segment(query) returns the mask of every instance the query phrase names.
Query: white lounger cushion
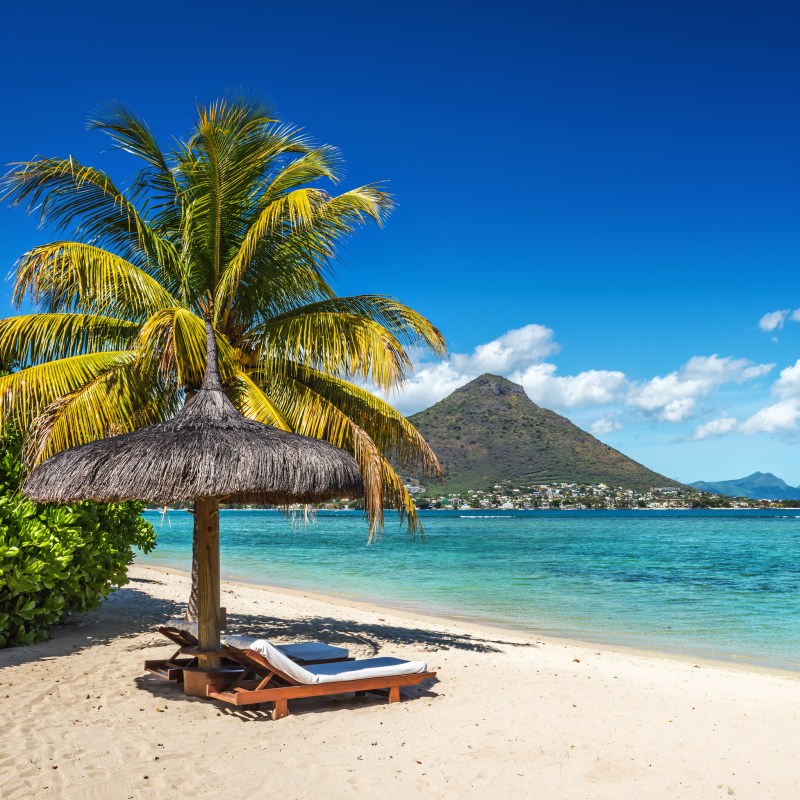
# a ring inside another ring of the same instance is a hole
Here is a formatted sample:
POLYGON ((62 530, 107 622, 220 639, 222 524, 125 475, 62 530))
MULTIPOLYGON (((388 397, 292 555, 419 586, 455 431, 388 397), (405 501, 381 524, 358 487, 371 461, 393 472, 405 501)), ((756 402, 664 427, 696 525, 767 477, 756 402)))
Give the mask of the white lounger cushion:
MULTIPOLYGON (((315 641, 281 645, 273 645, 274 648, 295 661, 318 661, 338 659, 348 659, 349 651, 345 648, 338 647, 315 641)), ((239 649, 250 649, 254 642, 267 640, 260 640, 256 637, 237 635, 229 635, 222 638, 223 643, 239 649)))
POLYGON ((170 618, 164 623, 164 627, 173 628, 192 634, 196 638, 198 634, 198 624, 195 622, 190 622, 183 618, 170 618))
POLYGON ((247 636, 243 635, 228 635, 220 637, 223 644, 243 650, 249 649, 251 644, 256 641, 258 641, 258 637, 247 636))
POLYGON ((310 665, 306 669, 317 677, 316 682, 321 684, 334 682, 422 673, 427 671, 427 664, 423 662, 408 661, 401 659, 389 657, 377 657, 352 661, 324 664, 310 665))
POLYGON ((265 639, 252 642, 249 649, 259 653, 273 666, 287 676, 299 683, 308 685, 375 677, 387 677, 425 672, 428 668, 424 662, 411 662, 393 658, 375 658, 346 662, 340 662, 303 667, 296 663, 265 639))

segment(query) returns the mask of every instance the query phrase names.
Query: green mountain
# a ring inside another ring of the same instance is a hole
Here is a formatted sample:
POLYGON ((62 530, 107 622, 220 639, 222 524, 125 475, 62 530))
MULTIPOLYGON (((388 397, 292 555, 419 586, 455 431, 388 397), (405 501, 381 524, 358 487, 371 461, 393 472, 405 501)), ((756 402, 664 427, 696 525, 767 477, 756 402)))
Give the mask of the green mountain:
MULTIPOLYGON (((502 377, 485 373, 431 407, 410 417, 439 458, 445 472, 448 491, 459 492, 469 489, 485 489, 505 480, 518 484, 537 484, 567 482, 604 484, 639 490, 680 484, 648 469, 598 440, 555 412, 539 407, 528 398, 522 387, 502 377)), ((429 492, 435 491, 435 485, 429 480, 424 482, 429 492)))
POLYGON ((738 479, 725 481, 709 482, 700 481, 690 484, 693 488, 710 493, 726 495, 734 497, 745 497, 753 499, 788 500, 800 499, 800 487, 791 487, 784 481, 771 473, 756 472, 748 476, 738 479))

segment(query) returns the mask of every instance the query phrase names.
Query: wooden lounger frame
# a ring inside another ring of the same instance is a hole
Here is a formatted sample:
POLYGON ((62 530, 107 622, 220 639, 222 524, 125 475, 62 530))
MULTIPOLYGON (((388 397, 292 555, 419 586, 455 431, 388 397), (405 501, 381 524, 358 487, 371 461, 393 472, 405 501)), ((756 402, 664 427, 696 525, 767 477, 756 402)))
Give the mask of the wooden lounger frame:
MULTIPOLYGON (((190 651, 197 648, 199 643, 196 637, 187 631, 167 625, 157 628, 160 633, 175 643, 179 647, 169 659, 145 660, 145 670, 169 680, 174 680, 178 682, 183 682, 183 669, 197 667, 197 658, 190 651), (183 658, 178 657, 189 653, 189 657, 183 658)), ((227 625, 227 610, 224 606, 219 608, 220 625, 224 630, 227 625)))
POLYGON ((436 672, 428 672, 394 676, 347 680, 318 684, 300 684, 276 668, 263 655, 251 650, 242 650, 229 646, 223 646, 222 651, 225 656, 245 667, 245 671, 224 691, 216 691, 210 686, 206 696, 238 706, 243 706, 269 702, 273 703, 272 719, 277 720, 289 715, 288 700, 303 697, 327 696, 353 692, 360 695, 369 692, 388 693, 388 703, 401 701, 400 687, 416 685, 436 676, 436 672), (259 673, 264 677, 252 679, 251 675, 259 673))
POLYGON ((169 659, 146 660, 144 666, 145 670, 168 680, 174 680, 182 683, 184 669, 197 666, 197 657, 190 654, 186 657, 180 658, 198 647, 198 641, 191 633, 179 629, 161 625, 157 630, 179 647, 169 659))

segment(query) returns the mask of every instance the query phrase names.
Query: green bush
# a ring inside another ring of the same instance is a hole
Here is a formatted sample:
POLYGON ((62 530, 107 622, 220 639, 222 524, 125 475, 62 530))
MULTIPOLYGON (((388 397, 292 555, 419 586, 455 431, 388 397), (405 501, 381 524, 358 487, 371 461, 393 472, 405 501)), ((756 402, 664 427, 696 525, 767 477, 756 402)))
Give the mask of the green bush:
POLYGON ((127 568, 134 558, 133 546, 147 552, 155 545, 155 535, 151 525, 140 516, 144 504, 134 503, 109 504, 83 503, 59 506, 34 503, 22 497, 18 491, 20 476, 19 442, 14 438, 0 441, 0 647, 28 644, 48 637, 50 627, 72 612, 84 612, 98 606, 102 598, 127 581, 127 568))

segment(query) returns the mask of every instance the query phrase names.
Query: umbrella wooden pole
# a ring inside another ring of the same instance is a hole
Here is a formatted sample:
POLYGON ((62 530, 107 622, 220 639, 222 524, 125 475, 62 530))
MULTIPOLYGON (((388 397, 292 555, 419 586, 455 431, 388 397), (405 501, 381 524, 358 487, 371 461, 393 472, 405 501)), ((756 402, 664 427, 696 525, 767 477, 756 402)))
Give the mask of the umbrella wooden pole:
POLYGON ((220 649, 220 557, 219 534, 219 502, 217 498, 200 498, 195 501, 195 509, 197 530, 198 582, 198 637, 200 653, 210 653, 199 658, 201 669, 212 670, 221 668, 220 649))

